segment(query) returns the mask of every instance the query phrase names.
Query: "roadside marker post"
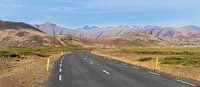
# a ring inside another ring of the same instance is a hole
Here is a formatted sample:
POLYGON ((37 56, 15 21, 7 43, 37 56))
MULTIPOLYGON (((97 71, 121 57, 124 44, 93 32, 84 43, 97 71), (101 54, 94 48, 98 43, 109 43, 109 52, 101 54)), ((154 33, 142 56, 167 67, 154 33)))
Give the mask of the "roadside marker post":
POLYGON ((155 70, 158 71, 158 66, 159 64, 158 63, 159 61, 157 57, 156 59, 156 63, 155 70))
POLYGON ((49 66, 50 58, 47 58, 46 69, 47 74, 48 74, 49 68, 49 66))
POLYGON ((61 51, 61 55, 65 54, 63 53, 65 52, 61 51))

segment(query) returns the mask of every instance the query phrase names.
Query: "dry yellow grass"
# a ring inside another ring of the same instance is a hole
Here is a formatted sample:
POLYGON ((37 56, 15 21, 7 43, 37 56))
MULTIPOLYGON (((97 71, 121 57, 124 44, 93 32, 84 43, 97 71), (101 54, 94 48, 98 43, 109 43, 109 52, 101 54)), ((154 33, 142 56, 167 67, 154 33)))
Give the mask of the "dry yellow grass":
MULTIPOLYGON (((153 61, 143 62, 137 60, 143 57, 149 57, 149 56, 153 57, 155 56, 155 58, 157 57, 162 58, 163 56, 167 56, 167 55, 152 55, 136 54, 120 54, 122 53, 118 54, 119 53, 107 54, 106 52, 106 54, 100 51, 93 51, 92 53, 100 56, 104 56, 104 57, 120 61, 128 63, 133 65, 137 65, 138 66, 147 68, 153 70, 155 69, 155 61, 153 61)), ((192 79, 195 80, 200 81, 200 69, 196 67, 187 67, 176 65, 169 65, 159 64, 159 72, 163 72, 169 74, 173 76, 184 78, 192 79)))
MULTIPOLYGON (((28 58, 30 59, 26 59, 19 61, 19 62, 15 67, 2 69, 1 70, 2 73, 0 73, 0 85, 4 87, 42 87, 44 86, 46 81, 48 78, 48 74, 46 72, 46 59, 48 58, 31 57, 28 58)), ((60 52, 59 54, 53 54, 49 57, 50 59, 50 69, 49 73, 53 68, 53 65, 55 60, 61 56, 60 52)))

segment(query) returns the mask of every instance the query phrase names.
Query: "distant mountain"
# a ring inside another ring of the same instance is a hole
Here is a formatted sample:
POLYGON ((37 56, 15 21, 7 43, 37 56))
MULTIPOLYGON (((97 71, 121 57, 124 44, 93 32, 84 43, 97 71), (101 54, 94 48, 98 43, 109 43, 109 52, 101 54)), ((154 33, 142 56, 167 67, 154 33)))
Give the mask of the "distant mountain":
POLYGON ((35 27, 36 28, 50 35, 55 35, 53 34, 57 35, 61 35, 66 33, 62 33, 68 29, 66 28, 65 28, 58 26, 57 25, 50 22, 45 22, 44 24, 38 25, 34 25, 35 27))
POLYGON ((73 44, 76 45, 81 45, 86 46, 84 45, 92 44, 84 40, 71 36, 72 35, 58 36, 54 37, 47 34, 42 31, 38 30, 37 28, 25 23, 20 22, 16 22, 0 21, 0 45, 3 46, 18 46, 33 47, 55 46, 65 46, 73 44))
POLYGON ((192 25, 185 26, 177 28, 173 27, 169 27, 151 26, 140 26, 124 25, 108 27, 89 26, 85 26, 81 28, 73 29, 65 28, 49 22, 47 22, 44 24, 38 25, 39 30, 40 30, 49 34, 51 35, 55 34, 53 33, 54 29, 56 35, 71 35, 80 38, 87 38, 96 40, 100 40, 108 37, 117 36, 121 36, 132 33, 141 33, 151 35, 160 39, 167 41, 173 42, 174 43, 191 45, 189 44, 200 44, 200 27, 192 25))
POLYGON ((155 37, 154 37, 151 35, 140 33, 129 33, 125 35, 116 36, 112 36, 106 37, 102 39, 98 40, 94 40, 95 43, 103 45, 107 47, 121 47, 119 48, 128 47, 160 47, 160 46, 164 47, 169 45, 170 43, 168 42, 155 37))
POLYGON ((195 37, 193 36, 198 36, 200 33, 200 27, 189 25, 191 26, 186 26, 177 28, 169 27, 145 27, 141 29, 138 30, 138 32, 148 34, 150 34, 159 38, 170 41, 184 41, 191 40, 195 38, 196 39, 200 38, 199 37, 195 37))
POLYGON ((136 31, 136 32, 148 34, 152 35, 161 39, 167 40, 171 40, 175 34, 177 32, 175 28, 170 27, 166 27, 152 26, 146 26, 141 28, 137 30, 136 31))
POLYGON ((27 29, 35 30, 41 32, 43 32, 38 29, 28 24, 21 22, 16 22, 6 21, 0 20, 0 30, 9 29, 22 29, 20 28, 27 29))
POLYGON ((38 29, 51 35, 55 34, 53 33, 54 29, 55 31, 56 36, 57 35, 64 35, 68 34, 73 36, 81 38, 100 39, 105 37, 110 36, 120 35, 126 32, 130 32, 132 29, 128 27, 103 27, 91 26, 93 27, 87 26, 82 27, 84 28, 72 29, 64 28, 52 23, 48 22, 45 23, 40 25, 37 25, 37 27, 38 29))

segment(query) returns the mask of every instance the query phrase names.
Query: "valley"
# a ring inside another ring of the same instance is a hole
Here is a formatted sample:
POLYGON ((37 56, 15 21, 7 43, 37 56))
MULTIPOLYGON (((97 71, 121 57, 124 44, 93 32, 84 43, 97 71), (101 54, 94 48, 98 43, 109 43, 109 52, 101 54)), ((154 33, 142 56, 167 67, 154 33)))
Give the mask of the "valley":
MULTIPOLYGON (((200 28, 195 26, 189 26, 177 28, 162 27, 154 26, 147 26, 143 27, 135 26, 125 26, 107 27, 103 27, 91 26, 93 27, 86 26, 82 28, 74 29, 65 28, 49 22, 41 25, 33 25, 21 22, 0 21, 0 43, 1 47, 0 54, 0 73, 1 75, 0 80, 3 80, 0 84, 7 83, 12 83, 8 85, 4 84, 3 86, 8 87, 46 86, 54 75, 52 76, 57 66, 57 61, 61 58, 65 58, 64 55, 68 55, 70 57, 66 57, 66 62, 71 61, 75 63, 82 59, 74 60, 74 58, 79 57, 88 56, 89 59, 93 56, 99 60, 97 56, 105 58, 104 63, 108 62, 108 60, 116 61, 128 64, 136 67, 136 69, 140 68, 143 70, 148 70, 171 77, 183 80, 199 86, 200 77, 199 64, 199 44, 200 46, 199 36, 200 28), (50 58, 50 73, 47 74, 45 70, 46 59, 50 58), (155 61, 157 57, 159 60, 159 69, 157 72, 155 69, 155 61), (23 78, 23 79, 14 81, 12 80, 23 78), (69 61, 68 58, 73 58, 69 61), (38 71, 33 73, 36 69, 38 71)), ((56 83, 51 85, 56 85, 57 81, 52 80, 56 83)), ((78 68, 79 66, 74 65, 73 67, 78 68)), ((103 72, 109 74, 105 69, 103 72)), ((179 83, 173 85, 184 85, 179 83)), ((90 62, 88 63, 93 64, 97 62, 90 62)), ((116 67, 120 69, 117 63, 116 67)), ((102 67, 106 68, 103 64, 102 67)), ((95 70, 98 69, 97 65, 95 70)), ((108 67, 113 67, 109 65, 108 67)), ((89 80, 91 78, 86 78, 89 80)), ((169 80, 164 78, 162 79, 169 80)), ((76 76, 77 74, 73 74, 76 76)), ((85 65, 81 66, 84 67, 85 65)))

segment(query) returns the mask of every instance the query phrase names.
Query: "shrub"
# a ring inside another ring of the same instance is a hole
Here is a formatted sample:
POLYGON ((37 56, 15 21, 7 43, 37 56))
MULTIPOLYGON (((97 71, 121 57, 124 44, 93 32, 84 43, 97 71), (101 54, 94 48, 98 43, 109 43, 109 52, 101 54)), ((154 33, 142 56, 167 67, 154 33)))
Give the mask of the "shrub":
POLYGON ((152 59, 156 59, 151 57, 147 57, 145 58, 141 58, 138 60, 142 62, 151 61, 152 59))

